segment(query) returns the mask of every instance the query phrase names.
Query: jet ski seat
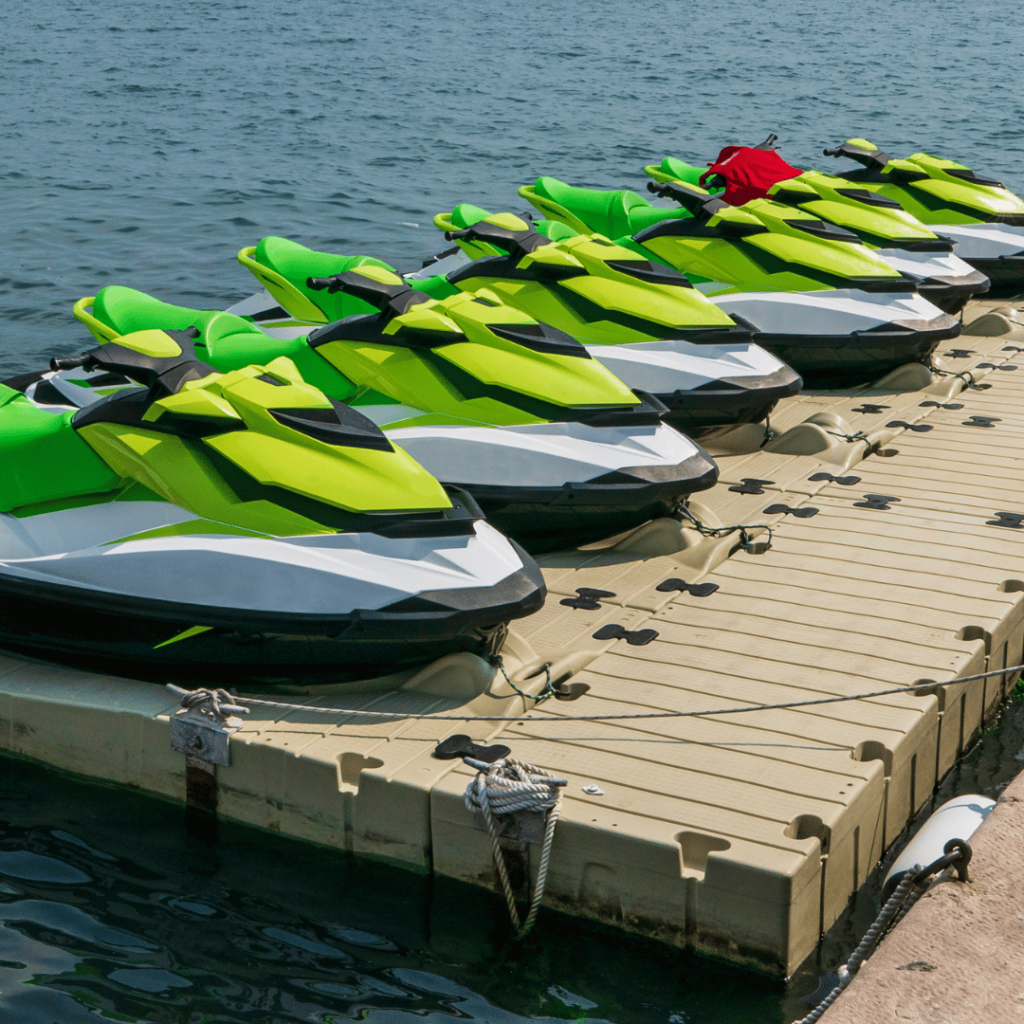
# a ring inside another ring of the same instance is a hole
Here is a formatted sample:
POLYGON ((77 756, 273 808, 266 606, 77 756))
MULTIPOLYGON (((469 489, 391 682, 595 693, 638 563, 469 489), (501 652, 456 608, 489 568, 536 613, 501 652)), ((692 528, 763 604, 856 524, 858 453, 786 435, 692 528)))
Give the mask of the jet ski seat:
POLYGON ((318 356, 308 345, 304 336, 291 339, 270 339, 255 323, 227 312, 197 310, 165 303, 141 291, 117 285, 105 286, 95 297, 85 297, 75 304, 74 315, 100 341, 109 342, 136 331, 153 329, 182 330, 190 333, 195 340, 197 356, 216 364, 224 372, 243 368, 257 361, 287 354, 306 382, 346 402, 357 390, 353 383, 318 356))
MULTIPOLYGON (((665 211, 654 208, 647 200, 630 190, 602 191, 573 187, 551 177, 539 177, 533 189, 537 195, 558 204, 573 214, 591 230, 613 239, 631 235, 665 219, 665 211)), ((680 211, 680 216, 688 216, 684 211, 680 211)))
POLYGON ((6 468, 0 479, 0 512, 67 499, 75 495, 110 493, 123 482, 69 426, 74 409, 56 413, 41 409, 26 400, 20 391, 0 384, 0 460, 6 468))
POLYGON ((267 236, 254 246, 239 251, 238 259, 294 317, 315 322, 328 323, 355 314, 369 314, 377 311, 371 305, 351 295, 340 292, 315 291, 306 285, 307 278, 328 278, 367 264, 394 271, 389 264, 369 256, 343 256, 312 250, 301 244, 279 236, 267 236))
POLYGON ((156 329, 188 332, 200 347, 199 356, 209 359, 216 356, 220 364, 229 365, 232 370, 252 363, 253 347, 266 337, 257 326, 242 318, 226 312, 197 310, 164 302, 138 290, 116 285, 104 287, 95 297, 80 300, 75 309, 75 317, 87 325, 96 338, 106 341, 115 341, 122 336, 139 331, 156 329), (238 350, 238 366, 232 358, 232 349, 238 350))
POLYGON ((659 170, 668 179, 681 181, 692 186, 705 187, 700 180, 706 169, 691 165, 680 159, 672 157, 666 157, 659 166, 659 170))

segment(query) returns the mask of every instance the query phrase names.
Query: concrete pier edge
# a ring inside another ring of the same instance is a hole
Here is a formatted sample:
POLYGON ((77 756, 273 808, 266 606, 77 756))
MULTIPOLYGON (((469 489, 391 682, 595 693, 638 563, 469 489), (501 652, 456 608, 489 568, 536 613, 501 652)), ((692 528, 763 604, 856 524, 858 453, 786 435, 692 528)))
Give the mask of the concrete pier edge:
POLYGON ((973 854, 967 884, 953 880, 939 884, 923 896, 885 939, 833 1006, 820 1019, 820 1024, 1007 1024, 1024 1021, 1024 771, 1001 794, 996 807, 971 839, 973 854))

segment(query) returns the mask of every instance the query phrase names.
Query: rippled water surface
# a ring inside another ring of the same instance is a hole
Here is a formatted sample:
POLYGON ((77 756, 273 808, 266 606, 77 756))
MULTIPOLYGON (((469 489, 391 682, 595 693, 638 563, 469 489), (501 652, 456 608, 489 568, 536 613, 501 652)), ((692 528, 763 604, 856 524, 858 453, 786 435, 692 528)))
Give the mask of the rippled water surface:
POLYGON ((697 5, 668 0, 551 0, 543 5, 466 0, 410 5, 317 0, 289 3, 180 0, 139 5, 130 0, 36 0, 4 25, 5 70, 0 111, 0 168, 5 226, 0 278, 0 372, 27 371, 45 355, 83 348, 87 336, 70 318, 71 303, 111 282, 134 286, 173 302, 212 308, 254 290, 234 253, 270 233, 329 250, 372 253, 409 269, 443 245, 431 216, 463 200, 494 209, 522 208, 515 188, 544 173, 591 186, 644 188, 643 165, 670 153, 701 163, 732 142, 756 143, 775 130, 786 157, 799 166, 823 166, 822 147, 862 134, 898 155, 925 148, 966 162, 1024 191, 1024 95, 1019 82, 1024 46, 1024 5, 980 0, 967 7, 958 0, 796 0, 782 5, 733 0, 697 5))
MULTIPOLYGON (((72 302, 112 282, 130 285, 176 303, 209 307, 227 305, 254 290, 234 254, 267 234, 286 235, 316 248, 378 255, 408 270, 443 244, 430 218, 461 200, 496 209, 522 209, 515 189, 543 173, 591 186, 644 188, 643 165, 669 154, 706 162, 726 143, 756 143, 775 130, 792 164, 838 168, 820 150, 857 134, 900 156, 922 149, 953 157, 1024 192, 1023 6, 946 0, 793 0, 789 3, 568 0, 516 5, 479 0, 413 5, 356 3, 352 0, 158 2, 37 0, 4 22, 0 155, 4 231, 0 261, 0 375, 10 375, 92 344, 70 316, 72 302)), ((874 911, 865 897, 788 994, 722 968, 549 915, 525 950, 509 946, 498 902, 228 828, 216 849, 187 838, 175 812, 148 800, 81 787, 35 769, 0 761, 0 1019, 21 1024, 77 1024, 102 1019, 162 1022, 510 1022, 554 1018, 693 1024, 788 1021, 806 1011, 795 997, 815 984, 817 970, 834 967, 874 911)), ((952 782, 989 791, 1016 766, 1022 711, 1018 706, 952 782)))

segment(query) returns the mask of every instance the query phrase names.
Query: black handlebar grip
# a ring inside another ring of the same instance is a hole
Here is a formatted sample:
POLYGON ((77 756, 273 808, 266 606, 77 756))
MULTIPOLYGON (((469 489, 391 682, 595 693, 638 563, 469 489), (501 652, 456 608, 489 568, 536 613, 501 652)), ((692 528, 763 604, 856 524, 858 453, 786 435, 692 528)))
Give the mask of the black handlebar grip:
POLYGON ((649 181, 647 184, 647 190, 653 194, 661 195, 662 185, 654 181, 649 181))
POLYGON ((69 370, 86 366, 91 359, 90 353, 81 355, 69 357, 55 357, 50 359, 50 367, 51 371, 69 370))
POLYGON ((832 156, 837 157, 841 155, 841 152, 839 148, 833 149, 823 149, 823 155, 828 156, 832 156))
POLYGON ((462 238, 466 238, 471 236, 471 229, 464 229, 462 230, 447 231, 443 234, 446 240, 451 241, 462 238))
MULTIPOLYGON (((332 285, 336 285, 335 281, 332 277, 324 278, 318 278, 308 277, 306 283, 307 287, 316 291, 327 289, 332 291, 332 285)), ((333 290, 337 290, 336 286, 333 290)))

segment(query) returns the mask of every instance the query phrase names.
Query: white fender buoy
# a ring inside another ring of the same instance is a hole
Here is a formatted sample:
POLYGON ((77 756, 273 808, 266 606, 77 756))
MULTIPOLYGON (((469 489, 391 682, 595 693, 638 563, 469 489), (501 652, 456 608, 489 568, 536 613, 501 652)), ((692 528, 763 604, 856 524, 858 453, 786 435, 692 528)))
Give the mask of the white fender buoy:
POLYGON ((890 896, 904 875, 918 865, 926 867, 944 855, 944 845, 951 839, 968 840, 992 810, 996 801, 974 793, 953 798, 937 808, 910 841, 891 867, 884 882, 882 897, 883 903, 890 896))

